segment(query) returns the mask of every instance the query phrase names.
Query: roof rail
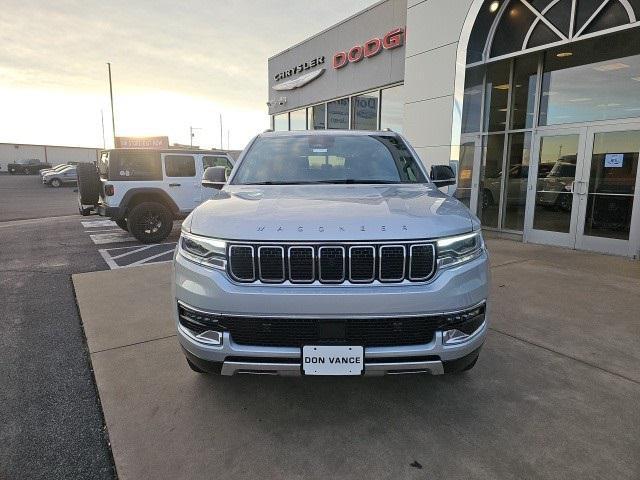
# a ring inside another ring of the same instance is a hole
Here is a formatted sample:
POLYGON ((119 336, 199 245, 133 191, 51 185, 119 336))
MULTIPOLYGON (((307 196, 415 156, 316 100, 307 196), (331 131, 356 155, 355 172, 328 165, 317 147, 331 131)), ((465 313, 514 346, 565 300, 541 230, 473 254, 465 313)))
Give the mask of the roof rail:
POLYGON ((274 130, 272 129, 267 129, 263 131, 263 133, 274 132, 274 130))

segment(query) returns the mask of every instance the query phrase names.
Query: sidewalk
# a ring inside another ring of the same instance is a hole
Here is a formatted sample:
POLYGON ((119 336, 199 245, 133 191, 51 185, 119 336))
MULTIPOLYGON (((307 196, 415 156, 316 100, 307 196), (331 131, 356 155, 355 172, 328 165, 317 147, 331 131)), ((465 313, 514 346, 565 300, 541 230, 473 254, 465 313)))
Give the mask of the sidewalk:
POLYGON ((499 240, 488 240, 492 266, 491 331, 476 368, 468 374, 451 377, 412 376, 358 379, 346 378, 203 377, 189 370, 178 347, 171 316, 170 263, 75 275, 73 279, 118 471, 119 478, 426 478, 639 478, 640 382, 640 262, 619 258, 499 240))

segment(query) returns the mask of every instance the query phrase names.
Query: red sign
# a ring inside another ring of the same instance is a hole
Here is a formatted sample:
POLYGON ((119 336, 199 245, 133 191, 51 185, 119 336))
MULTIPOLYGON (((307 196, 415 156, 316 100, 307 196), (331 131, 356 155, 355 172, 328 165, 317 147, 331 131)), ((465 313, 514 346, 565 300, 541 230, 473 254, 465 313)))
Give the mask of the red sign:
POLYGON ((168 136, 159 136, 155 137, 115 137, 115 148, 129 148, 152 149, 169 149, 169 141, 168 136))
POLYGON ((405 32, 403 28, 396 28, 384 35, 382 39, 375 37, 367 41, 362 45, 355 45, 350 50, 338 52, 333 56, 333 69, 341 69, 349 63, 356 63, 366 58, 372 57, 380 53, 383 49, 388 50, 400 47, 404 44, 405 32))

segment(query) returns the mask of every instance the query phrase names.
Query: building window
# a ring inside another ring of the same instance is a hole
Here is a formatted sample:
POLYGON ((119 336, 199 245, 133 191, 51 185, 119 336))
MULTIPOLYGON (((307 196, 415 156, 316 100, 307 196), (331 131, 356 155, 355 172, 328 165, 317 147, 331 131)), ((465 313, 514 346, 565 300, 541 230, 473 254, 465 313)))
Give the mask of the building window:
POLYGON ((514 68, 513 89, 511 107, 511 129, 519 129, 532 128, 534 124, 534 116, 538 71, 538 56, 529 56, 518 58, 514 63, 514 68))
POLYGON ((611 36, 605 41, 593 39, 559 49, 548 51, 545 55, 539 125, 550 125, 625 118, 640 117, 640 46, 633 36, 625 32, 611 36))
POLYGON ((274 115, 273 119, 274 122, 273 127, 274 131, 285 131, 289 130, 288 115, 287 113, 284 114, 274 115))
POLYGON ((379 92, 351 97, 352 114, 351 127, 358 130, 377 130, 378 126, 378 112, 379 92))
POLYGON ((510 86, 509 80, 510 74, 510 62, 500 62, 488 66, 487 70, 485 88, 484 123, 484 130, 489 132, 494 131, 504 131, 506 127, 507 110, 510 86))
POLYGON ((512 55, 545 45, 559 44, 574 40, 583 36, 614 29, 636 23, 640 15, 640 2, 636 0, 541 0, 505 0, 500 3, 487 0, 480 11, 470 35, 470 44, 467 57, 468 63, 475 63, 507 55, 512 55), (491 10, 491 4, 498 4, 500 8, 491 10))
POLYGON ((472 185, 472 177, 475 148, 475 142, 465 142, 460 147, 460 152, 458 170, 458 180, 456 190, 453 196, 456 198, 469 208, 470 204, 472 185))
POLYGON ((327 103, 328 129, 349 129, 349 99, 346 98, 327 103))
POLYGON ((514 133, 509 135, 509 144, 507 156, 506 177, 506 187, 504 190, 504 207, 502 227, 506 229, 521 231, 524 227, 525 210, 530 159, 531 132, 524 133, 514 133))
POLYGON ((290 112, 290 130, 294 131, 295 130, 307 130, 306 119, 306 109, 302 109, 296 111, 290 112))
POLYGON ((383 129, 387 128, 395 132, 402 133, 403 129, 403 120, 404 100, 403 85, 397 86, 381 90, 380 115, 380 128, 383 129))
POLYGON ((504 147, 504 134, 495 134, 484 137, 483 155, 480 176, 480 184, 478 202, 478 215, 480 218, 483 226, 498 228, 499 210, 500 201, 502 194, 502 172, 504 147))
POLYGON ((321 103, 320 105, 316 105, 307 109, 308 119, 308 128, 311 130, 320 130, 325 129, 325 123, 326 105, 321 103))
POLYGON ((480 121, 482 108, 483 88, 484 76, 485 70, 484 66, 467 69, 465 79, 465 86, 463 103, 462 122, 462 133, 477 132, 481 130, 480 121))

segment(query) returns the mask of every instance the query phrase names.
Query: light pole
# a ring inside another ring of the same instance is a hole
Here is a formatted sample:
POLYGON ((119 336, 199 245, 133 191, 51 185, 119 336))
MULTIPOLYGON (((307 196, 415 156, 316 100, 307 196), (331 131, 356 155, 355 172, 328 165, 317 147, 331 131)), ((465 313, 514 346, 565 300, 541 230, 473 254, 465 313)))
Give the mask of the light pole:
POLYGON ((102 131, 103 145, 103 149, 106 149, 105 131, 104 128, 104 120, 103 109, 100 110, 101 116, 101 123, 102 131))
POLYGON ((110 93, 111 110, 112 124, 113 137, 114 145, 114 149, 116 146, 116 137, 115 122, 115 118, 113 100, 112 78, 111 75, 111 66, 110 62, 107 62, 108 70, 109 87, 110 93))
POLYGON ((220 112, 219 116, 220 120, 220 149, 223 150, 224 150, 223 145, 223 132, 222 119, 222 115, 220 112))
POLYGON ((201 128, 190 126, 190 147, 193 147, 193 139, 195 135, 194 130, 201 130, 201 128))

